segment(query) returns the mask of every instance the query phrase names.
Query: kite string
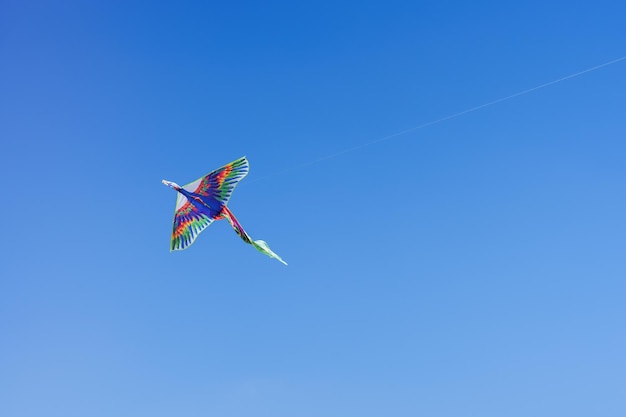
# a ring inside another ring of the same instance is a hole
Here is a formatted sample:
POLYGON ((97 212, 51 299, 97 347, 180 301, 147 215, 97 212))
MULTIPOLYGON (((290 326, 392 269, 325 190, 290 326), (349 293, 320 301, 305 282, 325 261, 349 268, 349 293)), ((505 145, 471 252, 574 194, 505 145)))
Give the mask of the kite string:
POLYGON ((316 164, 320 162, 376 144, 408 133, 417 130, 468 114, 482 109, 547 87, 585 74, 625 60, 626 56, 622 57, 600 64, 540 85, 520 91, 510 95, 455 113, 398 132, 354 146, 339 151, 310 161, 302 164, 285 169, 253 179, 247 182, 249 184, 257 181, 316 164))

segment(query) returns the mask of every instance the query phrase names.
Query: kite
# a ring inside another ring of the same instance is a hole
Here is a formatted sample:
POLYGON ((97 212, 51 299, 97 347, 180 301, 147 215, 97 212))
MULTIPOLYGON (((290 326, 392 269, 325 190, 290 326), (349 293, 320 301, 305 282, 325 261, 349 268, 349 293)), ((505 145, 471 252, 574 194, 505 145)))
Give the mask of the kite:
POLYGON ((283 259, 271 250, 266 242, 262 240, 254 240, 248 235, 227 205, 235 187, 247 174, 249 170, 249 165, 246 157, 242 157, 182 187, 173 182, 162 180, 163 184, 177 191, 177 196, 172 235, 170 246, 170 251, 186 249, 194 242, 198 235, 214 221, 226 219, 243 241, 251 245, 258 251, 287 265, 283 259))

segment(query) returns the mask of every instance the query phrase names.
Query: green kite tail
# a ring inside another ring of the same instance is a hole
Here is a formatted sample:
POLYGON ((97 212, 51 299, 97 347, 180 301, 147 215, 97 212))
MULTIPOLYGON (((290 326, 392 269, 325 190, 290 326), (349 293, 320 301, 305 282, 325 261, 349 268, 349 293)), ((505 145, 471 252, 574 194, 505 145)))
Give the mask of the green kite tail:
POLYGON ((257 240, 251 242, 255 249, 260 252, 272 258, 276 259, 285 265, 288 265, 282 258, 271 250, 266 242, 262 240, 257 240))
POLYGON ((262 240, 258 240, 254 241, 247 233, 243 228, 234 215, 227 206, 224 206, 221 214, 231 225, 235 231, 241 238, 245 242, 253 245, 256 250, 272 258, 276 259, 285 265, 288 265, 281 257, 271 250, 266 242, 262 240))

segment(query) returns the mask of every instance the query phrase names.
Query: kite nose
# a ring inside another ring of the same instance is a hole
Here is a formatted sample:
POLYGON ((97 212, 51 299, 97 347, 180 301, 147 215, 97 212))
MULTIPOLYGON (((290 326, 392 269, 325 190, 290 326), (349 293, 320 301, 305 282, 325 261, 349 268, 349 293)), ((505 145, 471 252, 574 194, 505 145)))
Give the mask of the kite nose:
POLYGON ((175 182, 171 182, 166 180, 162 180, 162 183, 167 186, 176 190, 179 190, 181 187, 177 184, 175 182))

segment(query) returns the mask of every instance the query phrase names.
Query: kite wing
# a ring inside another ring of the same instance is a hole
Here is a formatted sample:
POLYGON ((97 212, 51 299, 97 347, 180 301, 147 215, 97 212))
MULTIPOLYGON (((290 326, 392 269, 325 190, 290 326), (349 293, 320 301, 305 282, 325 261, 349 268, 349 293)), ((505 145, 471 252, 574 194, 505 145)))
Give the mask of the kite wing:
POLYGON ((173 224, 173 229, 170 247, 170 251, 186 249, 193 243, 199 234, 215 220, 200 212, 194 205, 190 203, 184 195, 177 193, 177 198, 176 207, 173 224))
POLYGON ((217 200, 222 206, 227 204, 237 183, 247 175, 249 170, 249 165, 246 157, 242 157, 190 183, 183 186, 184 189, 190 192, 217 200))
MULTIPOLYGON (((225 206, 229 200, 237 183, 246 176, 249 170, 249 165, 246 157, 242 157, 190 183, 183 186, 185 190, 198 196, 217 201, 221 206, 225 206)), ((199 234, 215 220, 220 219, 219 214, 213 216, 206 212, 202 212, 181 193, 177 193, 177 200, 170 246, 170 251, 186 249, 193 243, 199 234)))

